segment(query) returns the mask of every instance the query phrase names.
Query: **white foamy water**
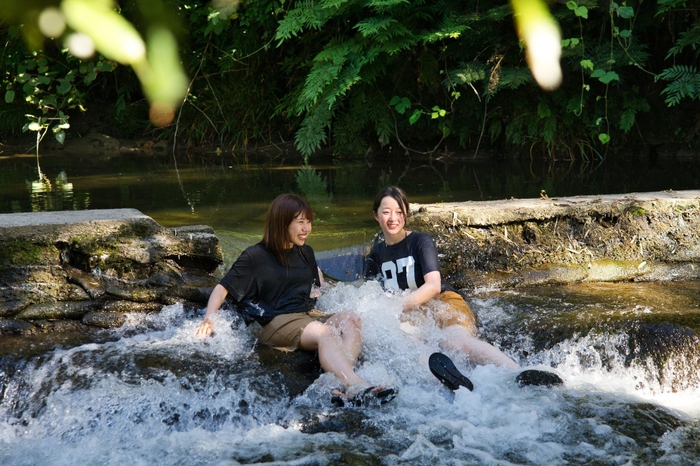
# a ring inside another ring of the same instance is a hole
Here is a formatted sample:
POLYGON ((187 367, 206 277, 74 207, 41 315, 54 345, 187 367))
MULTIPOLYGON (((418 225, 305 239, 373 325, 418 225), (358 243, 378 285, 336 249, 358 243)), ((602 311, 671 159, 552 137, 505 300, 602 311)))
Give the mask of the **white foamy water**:
MULTIPOLYGON (((358 373, 369 382, 390 384, 400 389, 397 399, 382 407, 361 410, 334 408, 330 402, 330 390, 340 385, 331 374, 323 374, 300 396, 289 398, 276 377, 255 361, 255 327, 245 327, 224 311, 217 316, 216 335, 202 342, 192 335, 201 318, 189 315, 178 305, 165 307, 160 314, 135 314, 116 332, 117 340, 56 351, 31 361, 5 385, 0 408, 0 465, 68 465, 239 464, 294 465, 380 464, 392 465, 529 464, 695 464, 700 402, 697 388, 675 391, 654 380, 643 364, 628 365, 619 350, 625 343, 623 334, 574 336, 544 350, 534 351, 530 334, 510 335, 502 340, 517 343, 503 350, 525 363, 555 370, 566 382, 561 388, 518 387, 513 380, 517 372, 490 366, 471 367, 460 355, 449 354, 474 383, 476 390, 449 392, 431 375, 426 362, 431 353, 439 350, 438 330, 429 324, 419 328, 401 325, 399 300, 383 292, 375 282, 359 287, 341 283, 321 298, 318 306, 331 313, 354 309, 362 316, 364 343, 358 373)), ((485 328, 517 328, 519 310, 494 299, 474 300, 473 304, 485 328)))

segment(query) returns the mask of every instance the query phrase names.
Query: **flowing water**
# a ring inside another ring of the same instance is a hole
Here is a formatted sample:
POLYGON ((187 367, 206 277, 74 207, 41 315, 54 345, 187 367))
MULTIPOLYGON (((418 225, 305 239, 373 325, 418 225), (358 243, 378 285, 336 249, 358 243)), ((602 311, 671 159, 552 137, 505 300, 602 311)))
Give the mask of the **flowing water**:
MULTIPOLYGON (((698 318, 699 284, 675 284, 663 287, 686 300, 665 299, 663 309, 647 305, 652 297, 633 299, 646 291, 645 286, 624 290, 617 300, 607 299, 612 289, 559 288, 547 290, 542 297, 523 292, 485 293, 470 301, 479 315, 485 338, 495 342, 524 366, 552 368, 566 381, 562 387, 517 387, 513 371, 490 366, 473 367, 453 353, 454 362, 472 379, 476 390, 449 392, 428 372, 427 356, 438 348, 438 330, 427 322, 421 330, 400 328, 398 299, 385 294, 374 282, 358 288, 341 282, 321 298, 320 306, 330 313, 356 308, 363 319, 364 346, 358 371, 366 380, 398 386, 400 395, 386 406, 362 409, 333 407, 329 392, 339 384, 330 374, 323 374, 300 395, 290 395, 276 375, 262 368, 254 350, 256 327, 247 327, 225 312, 218 316, 216 336, 203 342, 192 336, 198 320, 177 305, 164 308, 160 314, 134 314, 123 327, 105 333, 89 343, 54 350, 10 364, 5 357, 0 415, 0 463, 16 465, 138 464, 264 464, 295 465, 378 464, 387 465, 522 464, 545 465, 570 464, 697 464, 700 409, 697 375, 680 371, 671 374, 641 358, 630 360, 629 334, 606 327, 602 322, 615 315, 637 322, 656 310, 698 318), (540 334, 558 328, 573 308, 580 308, 579 321, 595 318, 591 331, 555 338, 542 345, 540 334), (691 381, 679 390, 672 387, 680 381, 691 381), (676 302, 687 307, 666 308, 676 302)), ((695 360, 690 369, 697 373, 697 351, 670 358, 668 364, 680 367, 690 356, 695 360)))
MULTIPOLYGON (((261 358, 255 346, 257 330, 223 310, 217 317, 217 334, 203 342, 192 336, 203 311, 189 312, 179 305, 167 306, 158 314, 133 313, 120 329, 41 336, 0 336, 0 465, 172 464, 361 465, 419 465, 700 464, 700 395, 698 337, 700 326, 700 283, 578 285, 514 291, 482 290, 469 299, 478 316, 482 335, 524 366, 554 369, 566 382, 561 387, 517 387, 514 372, 492 366, 472 366, 458 354, 449 354, 476 387, 449 392, 429 372, 426 359, 439 348, 439 331, 429 322, 417 329, 399 323, 399 301, 371 282, 359 287, 340 282, 320 298, 319 307, 331 313, 354 309, 362 316, 364 344, 357 372, 367 380, 399 387, 399 396, 386 406, 363 409, 333 407, 329 392, 340 384, 329 374, 322 374, 302 392, 294 391, 261 358)), ((310 243, 319 251, 362 245, 377 231, 368 209, 379 184, 404 180, 414 202, 537 196, 540 190, 559 195, 697 188, 695 164, 677 172, 676 182, 642 172, 606 175, 581 166, 533 169, 525 163, 516 174, 487 165, 445 170, 399 166, 335 165, 304 171, 280 161, 253 166, 220 159, 206 163, 182 163, 177 173, 167 161, 130 156, 107 160, 98 156, 77 161, 64 156, 41 161, 48 182, 36 179, 36 161, 30 157, 0 158, 0 204, 2 212, 121 207, 136 207, 165 225, 210 224, 222 238, 228 261, 259 236, 266 205, 280 192, 297 190, 313 200, 318 217, 310 243), (667 185, 647 183, 601 187, 616 176, 616 181, 651 179, 667 185)))

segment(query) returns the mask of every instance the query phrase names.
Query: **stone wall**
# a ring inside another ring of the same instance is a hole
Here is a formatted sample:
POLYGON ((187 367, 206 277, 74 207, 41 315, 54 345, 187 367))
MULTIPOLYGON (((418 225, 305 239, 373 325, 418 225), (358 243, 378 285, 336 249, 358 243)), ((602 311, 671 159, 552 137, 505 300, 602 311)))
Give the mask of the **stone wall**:
POLYGON ((177 228, 164 228, 149 217, 134 209, 115 209, 11 214, 0 214, 0 333, 31 333, 47 327, 50 322, 68 319, 99 327, 121 326, 126 312, 160 310, 163 304, 181 302, 194 307, 204 307, 211 289, 217 283, 213 273, 223 261, 223 255, 218 239, 211 228, 206 226, 192 226, 177 228))
POLYGON ((697 280, 700 276, 700 191, 665 191, 622 195, 580 196, 563 198, 517 199, 493 201, 433 204, 427 205, 412 204, 408 228, 428 232, 435 240, 441 257, 443 277, 455 287, 468 290, 586 282, 610 282, 630 280, 697 280))

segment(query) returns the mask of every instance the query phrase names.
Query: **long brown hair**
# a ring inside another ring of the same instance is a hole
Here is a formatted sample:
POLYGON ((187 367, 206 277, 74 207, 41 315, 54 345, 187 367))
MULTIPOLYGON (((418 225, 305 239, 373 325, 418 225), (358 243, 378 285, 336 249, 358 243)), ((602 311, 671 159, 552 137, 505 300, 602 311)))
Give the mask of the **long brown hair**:
POLYGON ((409 202, 406 193, 400 188, 395 186, 391 186, 381 190, 376 196, 373 203, 373 212, 376 214, 383 198, 390 197, 394 199, 398 204, 402 211, 405 219, 410 215, 409 202))
POLYGON ((268 209, 266 216, 264 233, 262 242, 271 254, 284 265, 288 266, 288 258, 289 250, 288 245, 291 241, 288 234, 288 227, 299 214, 303 213, 307 220, 313 221, 314 217, 314 213, 307 201, 297 195, 289 194, 284 194, 277 197, 271 204, 268 209))

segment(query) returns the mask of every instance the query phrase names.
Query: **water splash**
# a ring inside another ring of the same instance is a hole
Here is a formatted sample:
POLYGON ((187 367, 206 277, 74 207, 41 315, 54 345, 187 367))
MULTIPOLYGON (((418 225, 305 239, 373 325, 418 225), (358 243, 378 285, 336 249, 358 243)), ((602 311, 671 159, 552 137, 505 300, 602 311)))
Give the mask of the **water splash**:
POLYGON ((439 349, 437 328, 428 324, 421 329, 401 324, 399 301, 372 282, 359 287, 340 283, 320 299, 319 306, 331 313, 354 309, 362 316, 364 343, 358 373, 367 380, 400 386, 400 396, 384 407, 369 410, 337 409, 330 404, 330 390, 339 384, 331 374, 323 374, 302 394, 291 398, 274 374, 256 358, 257 329, 243 325, 234 314, 223 312, 216 316, 216 335, 202 342, 192 335, 201 318, 177 305, 165 307, 159 314, 132 314, 108 341, 58 350, 28 360, 19 373, 0 373, 3 388, 0 404, 0 463, 16 465, 59 464, 245 464, 331 465, 340 464, 537 464, 642 464, 647 463, 694 464, 700 405, 697 388, 671 389, 657 373, 650 376, 648 360, 630 364, 629 335, 622 332, 589 331, 557 336, 544 344, 534 329, 546 325, 546 314, 535 319, 526 305, 512 305, 500 297, 470 301, 478 312, 483 337, 493 342, 524 364, 555 369, 566 381, 560 388, 517 387, 513 371, 493 366, 472 366, 457 354, 452 357, 476 385, 474 391, 449 392, 428 372, 427 355, 439 349))

